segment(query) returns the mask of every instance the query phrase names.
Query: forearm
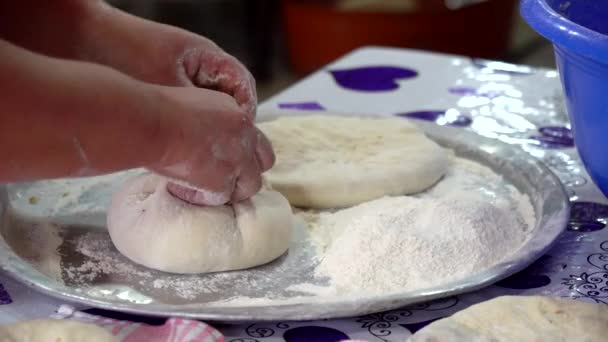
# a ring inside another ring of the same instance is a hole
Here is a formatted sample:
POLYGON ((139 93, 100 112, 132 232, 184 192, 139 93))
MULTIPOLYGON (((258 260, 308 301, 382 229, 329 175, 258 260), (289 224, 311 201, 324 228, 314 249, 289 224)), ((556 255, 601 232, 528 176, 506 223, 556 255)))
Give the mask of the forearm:
POLYGON ((185 30, 134 16, 102 2, 95 6, 90 20, 83 26, 80 57, 83 60, 110 66, 142 81, 170 86, 185 85, 189 82, 188 76, 181 72, 184 55, 193 41, 203 42, 211 47, 218 48, 213 42, 185 30))
POLYGON ((93 18, 85 27, 83 35, 82 59, 110 66, 142 81, 169 86, 192 86, 216 90, 231 95, 250 116, 255 116, 257 101, 254 79, 247 69, 236 59, 225 52, 210 40, 178 28, 157 23, 133 16, 102 3, 93 18))
POLYGON ((154 88, 106 67, 80 62, 61 60, 35 54, 0 40, 0 161, 0 182, 6 182, 69 176, 80 176, 104 173, 132 167, 146 166, 154 162, 162 152, 166 143, 161 130, 163 120, 154 88))
POLYGON ((95 21, 95 17, 101 13, 100 9, 105 5, 99 0, 56 0, 50 1, 28 0, 18 1, 0 1, 0 38, 27 49, 50 56, 72 59, 82 59, 83 52, 82 48, 86 33, 89 29, 88 25, 95 21))
POLYGON ((189 44, 193 41, 215 47, 214 43, 184 30, 137 17, 117 9, 100 0, 57 0, 51 1, 26 0, 22 1, 0 1, 0 37, 24 48, 51 56, 93 62, 109 66, 143 81, 167 85, 184 85, 188 78, 178 73, 179 68, 178 64, 189 44))

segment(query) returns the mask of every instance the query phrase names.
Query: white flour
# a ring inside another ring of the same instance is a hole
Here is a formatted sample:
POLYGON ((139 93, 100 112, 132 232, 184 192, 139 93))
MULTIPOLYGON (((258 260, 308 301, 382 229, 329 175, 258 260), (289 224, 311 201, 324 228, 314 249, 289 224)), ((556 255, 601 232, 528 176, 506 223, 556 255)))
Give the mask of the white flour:
POLYGON ((112 248, 108 241, 99 239, 99 235, 94 235, 88 238, 83 238, 77 241, 76 250, 86 256, 89 260, 78 266, 68 266, 63 268, 70 280, 80 284, 89 282, 99 277, 109 273, 128 276, 135 276, 139 278, 149 278, 153 276, 150 272, 140 270, 134 265, 130 263, 125 263, 114 256, 111 252, 112 248))
POLYGON ((384 293, 402 290, 414 290, 448 282, 488 268, 519 247, 525 239, 527 227, 512 212, 511 208, 489 203, 480 198, 463 193, 457 193, 441 198, 388 197, 369 202, 331 214, 322 214, 319 218, 313 235, 322 251, 322 258, 315 275, 329 277, 339 293, 363 292, 384 293))

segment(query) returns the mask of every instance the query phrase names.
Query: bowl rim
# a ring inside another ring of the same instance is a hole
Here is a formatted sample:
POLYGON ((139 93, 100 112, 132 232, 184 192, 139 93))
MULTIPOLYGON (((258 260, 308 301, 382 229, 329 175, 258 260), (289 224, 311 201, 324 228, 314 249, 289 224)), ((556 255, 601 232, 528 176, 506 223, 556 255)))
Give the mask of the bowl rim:
POLYGON ((540 34, 555 44, 573 52, 590 58, 602 64, 606 64, 608 57, 608 36, 592 30, 567 19, 554 10, 545 0, 522 0, 520 4, 520 14, 529 25, 540 34))

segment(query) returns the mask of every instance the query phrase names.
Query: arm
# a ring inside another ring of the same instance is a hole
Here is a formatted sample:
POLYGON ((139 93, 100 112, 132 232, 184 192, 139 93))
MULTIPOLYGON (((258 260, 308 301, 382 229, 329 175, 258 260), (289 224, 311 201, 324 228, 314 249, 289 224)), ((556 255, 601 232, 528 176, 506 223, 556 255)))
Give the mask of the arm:
POLYGON ((96 175, 136 167, 146 167, 166 176, 181 180, 220 195, 223 203, 231 199, 237 201, 254 195, 261 186, 260 174, 272 166, 274 158, 270 144, 255 127, 252 121, 229 95, 204 89, 159 86, 140 82, 110 68, 88 63, 57 59, 36 54, 0 40, 0 175, 0 183, 59 177, 96 175))
POLYGON ((126 168, 150 165, 158 159, 158 154, 164 151, 167 139, 160 127, 163 121, 153 89, 137 81, 106 67, 86 63, 61 60, 35 54, 0 40, 0 156, 2 163, 0 170, 0 181, 7 182, 67 176, 80 176, 104 173, 126 168))
POLYGON ((206 38, 172 27, 141 19, 115 9, 99 0, 67 0, 47 1, 25 0, 0 3, 0 36, 19 46, 49 56, 104 64, 112 68, 51 58, 28 52, 4 42, 2 48, 11 58, 0 62, 0 112, 0 135, 0 150, 7 166, 0 171, 0 182, 74 175, 90 175, 139 166, 144 166, 164 175, 186 181, 192 185, 222 194, 222 199, 238 200, 252 196, 261 186, 260 173, 273 165, 274 157, 270 143, 253 125, 257 100, 254 80, 245 67, 206 38), (188 87, 179 88, 143 83, 124 75, 121 71, 141 81, 163 85, 188 87), (9 111, 20 113, 19 120, 9 117, 9 111), (25 132, 31 132, 30 140, 22 138, 25 132), (203 89, 197 87, 217 90, 231 96, 203 89), (19 144, 21 151, 15 151, 15 143, 19 144))
POLYGON ((62 0, 48 1, 25 0, 21 1, 0 1, 0 36, 15 44, 46 55, 92 62, 107 65, 142 81, 171 86, 192 86, 217 90, 228 94, 235 98, 238 104, 253 117, 256 109, 257 99, 254 79, 244 66, 208 39, 181 29, 136 17, 112 7, 100 0, 62 0))
POLYGON ((23 0, 19 1, 0 1, 0 38, 27 49, 49 56, 71 59, 83 59, 83 44, 86 40, 85 34, 89 30, 88 25, 95 21, 95 17, 101 12, 96 9, 102 5, 100 0, 58 0, 52 1, 23 0))
POLYGON ((101 2, 92 12, 96 13, 85 27, 83 57, 88 60, 111 66, 141 80, 159 84, 177 86, 192 86, 216 90, 231 95, 237 102, 251 117, 255 117, 257 98, 255 80, 246 68, 235 58, 224 51, 209 39, 178 28, 143 19, 121 11, 101 2))

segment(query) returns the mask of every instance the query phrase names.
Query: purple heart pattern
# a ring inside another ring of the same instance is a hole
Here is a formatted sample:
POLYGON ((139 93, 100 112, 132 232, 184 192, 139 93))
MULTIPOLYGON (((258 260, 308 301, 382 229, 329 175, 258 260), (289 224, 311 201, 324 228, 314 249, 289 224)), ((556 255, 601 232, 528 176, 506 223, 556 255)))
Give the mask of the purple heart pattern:
POLYGON ((550 284, 551 280, 549 276, 542 274, 529 274, 525 270, 505 279, 495 284, 500 287, 512 289, 518 289, 522 290, 527 289, 532 289, 546 286, 550 284))
POLYGON ((111 311, 102 309, 93 308, 89 309, 82 310, 82 312, 97 316, 113 319, 121 321, 127 321, 139 323, 142 323, 153 326, 162 326, 167 322, 166 318, 154 317, 143 316, 124 313, 119 312, 115 311, 111 311))
POLYGON ((448 92, 455 95, 464 96, 474 96, 483 97, 491 99, 501 96, 505 93, 497 90, 481 90, 471 87, 461 86, 463 87, 452 87, 448 88, 448 92))
POLYGON ((570 222, 568 226, 568 230, 571 231, 583 233, 598 231, 604 229, 608 221, 608 206, 603 204, 591 202, 573 202, 571 208, 570 215, 570 222))
POLYGON ((543 266, 545 263, 549 263, 551 257, 545 255, 525 269, 498 282, 495 285, 499 287, 511 289, 523 290, 539 288, 549 285, 551 282, 549 275, 544 274, 546 271, 543 266))
POLYGON ((305 326, 301 327, 293 328, 286 331, 283 336, 286 342, 338 342, 346 340, 349 340, 349 336, 338 330, 332 328, 316 326, 305 326))
POLYGON ((441 319, 445 317, 439 317, 433 319, 421 322, 414 323, 400 324, 400 325, 408 330, 412 334, 414 334, 421 329, 434 322, 441 319))
POLYGON ((3 285, 0 282, 0 305, 4 305, 11 304, 13 301, 9 294, 5 289, 3 285))
POLYGON ((538 133, 537 133, 529 137, 531 142, 544 148, 551 149, 555 149, 570 148, 574 147, 574 138, 572 132, 569 128, 561 126, 546 126, 538 129, 538 133))
POLYGON ((466 87, 462 86, 460 87, 452 87, 448 88, 448 92, 452 94, 457 95, 464 96, 477 95, 477 89, 472 87, 466 87))
POLYGON ((466 127, 471 125, 472 119, 468 116, 462 114, 457 111, 453 110, 428 110, 424 111, 416 111, 396 114, 397 116, 422 120, 434 122, 441 125, 445 125, 459 127, 466 127))
POLYGON ((308 101, 310 102, 303 102, 283 103, 279 103, 279 108, 284 109, 309 110, 312 111, 321 111, 325 110, 325 109, 320 103, 312 101, 308 101))
POLYGON ((402 80, 414 78, 419 75, 415 70, 401 67, 387 66, 369 66, 365 67, 359 67, 346 69, 332 70, 329 71, 338 85, 349 90, 365 92, 385 92, 395 90, 399 88, 398 80, 402 80))

